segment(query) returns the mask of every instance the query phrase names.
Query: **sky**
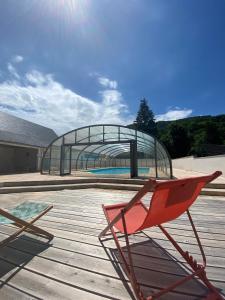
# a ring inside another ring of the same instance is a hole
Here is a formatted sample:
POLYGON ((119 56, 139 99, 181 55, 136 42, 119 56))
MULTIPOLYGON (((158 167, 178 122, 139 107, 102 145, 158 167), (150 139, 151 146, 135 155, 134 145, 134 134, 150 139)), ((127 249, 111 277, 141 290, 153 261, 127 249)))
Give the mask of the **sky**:
POLYGON ((157 120, 174 120, 192 116, 225 114, 225 0, 111 0, 9 0, 0 2, 0 110, 53 129, 60 134, 82 126, 102 123, 127 125, 135 120, 141 99, 146 98, 157 120))

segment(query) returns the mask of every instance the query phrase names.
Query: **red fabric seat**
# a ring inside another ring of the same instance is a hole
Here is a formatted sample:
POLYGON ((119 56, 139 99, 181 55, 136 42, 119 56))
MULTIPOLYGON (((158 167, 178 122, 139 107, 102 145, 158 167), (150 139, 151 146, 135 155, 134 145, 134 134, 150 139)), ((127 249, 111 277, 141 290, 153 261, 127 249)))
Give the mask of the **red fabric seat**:
MULTIPOLYGON (((125 217, 127 229, 127 233, 129 234, 135 232, 142 224, 147 215, 147 209, 142 202, 140 202, 136 204, 126 213, 125 217)), ((105 206, 104 207, 105 209, 110 222, 116 217, 127 204, 128 203, 123 203, 121 204, 105 206)), ((113 225, 122 233, 124 233, 124 228, 122 220, 121 219, 113 225)))

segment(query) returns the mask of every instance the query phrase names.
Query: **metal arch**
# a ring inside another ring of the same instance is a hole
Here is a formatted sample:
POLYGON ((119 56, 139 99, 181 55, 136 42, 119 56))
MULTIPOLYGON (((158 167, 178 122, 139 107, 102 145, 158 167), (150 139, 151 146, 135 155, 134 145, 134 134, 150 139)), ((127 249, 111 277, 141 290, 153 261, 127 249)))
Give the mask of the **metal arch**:
MULTIPOLYGON (((154 142, 154 136, 145 133, 139 130, 130 128, 127 127, 122 125, 108 124, 97 124, 93 125, 90 125, 79 128, 74 130, 74 129, 58 137, 51 142, 44 152, 41 164, 41 173, 43 173, 43 163, 46 156, 48 149, 57 141, 61 139, 59 138, 65 137, 72 133, 74 133, 74 141, 73 146, 77 145, 78 147, 77 138, 77 133, 81 130, 87 128, 88 128, 87 135, 84 139, 87 139, 89 143, 91 138, 92 134, 90 134, 91 128, 98 127, 102 129, 102 133, 101 130, 95 135, 101 135, 101 133, 104 141, 105 130, 105 126, 109 126, 117 129, 117 133, 116 131, 114 136, 118 138, 118 145, 122 141, 126 140, 123 138, 121 139, 122 136, 126 137, 130 137, 138 141, 138 145, 140 142, 140 140, 144 142, 148 142, 148 144, 152 144, 152 139, 154 142), (125 128, 128 132, 121 132, 121 128, 125 128), (142 132, 142 135, 138 136, 138 132, 142 132)), ((162 160, 165 161, 163 165, 167 168, 168 166, 170 169, 170 175, 172 178, 172 165, 170 156, 167 150, 164 145, 162 145, 160 141, 156 139, 157 145, 158 155, 161 156, 162 160)), ((85 146, 85 150, 86 149, 89 147, 86 147, 92 144, 91 142, 90 144, 85 146)), ((64 143, 60 141, 62 146, 64 143)), ((83 148, 80 152, 84 152, 83 148)), ((51 160, 50 162, 49 166, 51 164, 51 160)), ((143 152, 146 153, 148 152, 143 152)), ((49 170, 50 172, 50 167, 49 170)))
MULTIPOLYGON (((110 157, 115 158, 111 155, 115 155, 116 154, 117 155, 121 153, 123 153, 126 151, 122 151, 125 149, 110 149, 110 151, 108 155, 110 157)), ((132 148, 131 143, 130 141, 129 146, 130 147, 126 149, 130 151, 127 152, 131 152, 131 146, 132 148)), ((101 165, 102 157, 100 160, 100 167, 101 165)))
MULTIPOLYGON (((89 147, 92 146, 91 143, 89 144, 80 151, 76 160, 76 171, 77 169, 78 160, 80 156, 82 153, 83 152, 89 147)), ((79 142, 78 144, 74 145, 75 146, 79 146, 79 142)), ((94 135, 92 136, 96 136, 98 135, 94 135)), ((100 142, 103 140, 98 141, 100 142)), ((85 140, 87 138, 86 136, 85 140)), ((81 139, 80 141, 82 141, 81 139)))
MULTIPOLYGON (((98 157, 95 158, 94 163, 94 167, 95 169, 95 164, 96 160, 100 160, 101 151, 97 153, 99 154, 98 157)), ((99 146, 99 148, 100 148, 100 147, 99 146)))
POLYGON ((102 150, 101 153, 105 155, 110 156, 111 152, 111 150, 117 150, 115 149, 120 150, 121 150, 121 151, 129 149, 127 146, 122 148, 123 147, 112 147, 114 146, 107 148, 102 150), (106 149, 107 151, 103 153, 103 151, 105 151, 106 149))
MULTIPOLYGON (((111 148, 114 148, 119 146, 122 147, 122 145, 127 143, 123 142, 123 144, 118 142, 118 146, 117 145, 117 144, 113 143, 115 144, 111 144, 109 140, 107 143, 108 144, 103 144, 99 145, 90 152, 89 153, 88 159, 90 155, 95 154, 101 154, 102 152, 111 148), (101 147, 105 147, 99 152, 94 152, 98 149, 103 148, 101 147)), ((108 151, 105 153, 104 153, 105 155, 108 151)), ((128 141, 127 145, 129 143, 128 141)))
MULTIPOLYGON (((113 159, 115 159, 115 157, 119 154, 124 153, 126 152, 122 152, 118 149, 115 149, 115 150, 111 152, 109 157, 113 159)), ((128 152, 130 152, 129 150, 128 152)))
MULTIPOLYGON (((145 151, 150 149, 151 145, 149 144, 150 145, 145 145, 143 142, 139 141, 137 141, 137 143, 139 147, 140 149, 141 147, 141 150, 145 151)), ((112 145, 112 147, 108 147, 103 149, 102 151, 98 152, 93 152, 99 148, 103 147, 104 146, 106 145, 102 145, 94 149, 93 150, 91 153, 101 154, 104 151, 108 149, 114 148, 116 146, 112 145)), ((108 151, 104 153, 102 154, 107 154, 108 152, 108 151)), ((146 152, 144 153, 150 153, 148 152, 150 151, 146 152)), ((128 144, 131 142, 126 143, 128 144)), ((123 145, 121 144, 120 144, 121 146, 123 145)), ((154 147, 151 148, 154 149, 154 147)), ((125 142, 124 144, 126 144, 125 142)), ((110 153, 109 154, 110 156, 110 153)))
MULTIPOLYGON (((119 135, 117 136, 120 137, 120 133, 120 128, 124 128, 138 132, 144 133, 143 134, 151 137, 154 138, 152 135, 147 134, 144 132, 143 131, 129 128, 128 127, 123 125, 109 124, 93 124, 95 125, 91 125, 85 126, 75 129, 72 130, 59 136, 52 141, 47 147, 45 152, 47 152, 48 148, 52 146, 52 144, 61 138, 73 132, 74 132, 76 136, 76 132, 77 132, 86 128, 98 127, 102 126, 103 128, 103 134, 104 132, 104 127, 108 126, 113 127, 117 127, 118 129, 118 130, 119 135)), ((75 142, 73 145, 76 144, 76 139, 75 142)), ((119 137, 119 141, 120 141, 120 139, 119 137)))
POLYGON ((156 140, 165 152, 165 153, 167 156, 167 157, 169 164, 170 172, 170 176, 171 180, 173 178, 173 174, 172 163, 171 157, 166 147, 157 139, 158 140, 156 140))
MULTIPOLYGON (((77 165, 78 159, 80 156, 82 152, 83 152, 89 147, 94 146, 90 144, 89 144, 80 151, 76 161, 76 168, 77 170, 77 165)), ((95 144, 98 146, 95 148, 94 147, 94 151, 96 149, 99 147, 105 146, 104 145, 106 144, 102 145, 102 144, 99 146, 99 144, 95 144)), ((92 154, 93 153, 93 149, 91 152, 88 153, 92 154)))
MULTIPOLYGON (((122 150, 122 144, 120 143, 117 144, 108 144, 111 146, 107 146, 107 144, 99 145, 93 149, 92 150, 89 154, 88 158, 86 160, 86 168, 87 170, 88 161, 90 157, 91 154, 98 154, 99 158, 101 153, 105 155, 109 155, 109 156, 113 154, 112 151, 113 151, 116 153, 118 153, 113 150, 117 150, 119 151, 118 154, 125 152, 126 148, 124 146, 122 150), (99 152, 94 152, 98 149, 102 147, 105 147, 99 152), (108 150, 105 152, 103 151, 108 150), (119 149, 118 147, 119 145, 119 149)), ((149 151, 152 148, 151 141, 148 141, 148 145, 144 144, 142 141, 138 140, 138 149, 139 151, 143 151, 145 153, 149 153, 149 151), (146 151, 147 149, 148 151, 146 151)), ((80 156, 83 151, 84 153, 86 149, 92 145, 88 145, 82 149, 79 154, 76 161, 76 170, 77 168, 77 164, 80 156)), ((94 159, 97 160, 97 159, 98 158, 94 159)), ((99 160, 102 161, 102 159, 99 160)), ((124 140, 123 142, 125 142, 124 140)), ((130 149, 130 146, 129 147, 130 149)), ((128 148, 127 149, 128 151, 128 148)))
MULTIPOLYGON (((87 137, 81 139, 75 144, 78 145, 84 140, 87 139, 89 139, 89 137, 92 138, 90 137, 95 137, 101 135, 101 136, 103 135, 99 133, 97 134, 91 135, 87 137)), ((97 142, 101 142, 104 140, 102 139, 98 140, 100 141, 95 141, 97 144, 97 142)), ((89 141, 86 143, 91 144, 91 142, 89 141)), ((68 144, 70 144, 69 142, 68 144)))
MULTIPOLYGON (((99 145, 90 152, 89 153, 91 154, 96 153, 94 154, 99 154, 100 153, 106 149, 110 148, 108 147, 104 148, 102 151, 98 152, 93 152, 96 150, 102 147, 104 147, 108 145, 111 146, 109 145, 114 146, 116 146, 116 144, 102 144, 100 145, 99 145)), ((118 143, 118 144, 122 145, 119 143, 118 143)))
POLYGON ((103 155, 111 156, 110 155, 111 151, 116 150, 122 150, 120 151, 124 152, 124 150, 129 149, 127 147, 121 148, 123 147, 113 147, 113 145, 110 147, 102 149, 100 153, 103 155), (108 150, 105 152, 103 151, 108 150))
POLYGON ((95 148, 90 152, 89 153, 89 154, 86 161, 86 170, 87 168, 88 161, 91 155, 95 153, 96 154, 98 154, 98 156, 99 157, 95 158, 94 162, 97 161, 95 160, 101 156, 99 155, 101 152, 100 153, 96 152, 92 152, 99 148, 106 146, 108 144, 104 144, 99 146, 98 146, 95 148))
MULTIPOLYGON (((95 153, 95 154, 100 154, 98 153, 92 152, 95 150, 104 146, 106 145, 104 144, 105 145, 100 145, 99 147, 99 145, 90 152, 89 152, 86 162, 86 168, 87 170, 88 161, 91 155, 95 153)), ((94 165, 96 160, 98 157, 99 159, 99 155, 94 159, 94 165)))
MULTIPOLYGON (((100 160, 100 164, 101 164, 101 160, 103 160, 99 157, 101 157, 102 151, 106 150, 106 148, 105 148, 98 153, 100 155, 97 157, 96 158, 94 161, 94 166, 96 161, 96 160, 100 160)), ((118 149, 114 149, 117 150, 118 152, 118 149)), ((119 152, 122 153, 124 152, 119 152)))
POLYGON ((109 155, 107 155, 108 157, 113 158, 114 157, 113 154, 118 152, 119 153, 129 152, 129 148, 128 150, 127 148, 128 151, 122 151, 125 149, 120 149, 116 148, 118 149, 111 149, 109 153, 109 155))
MULTIPOLYGON (((119 149, 114 147, 110 147, 110 150, 109 148, 105 148, 97 154, 99 154, 99 155, 94 161, 94 165, 95 167, 95 162, 96 160, 100 160, 100 165, 101 167, 101 163, 103 158, 100 158, 100 153, 101 155, 103 151, 107 150, 108 151, 103 154, 107 155, 106 154, 110 157, 112 158, 110 159, 115 159, 115 156, 112 155, 116 155, 126 152, 122 150, 125 150, 123 149, 119 149)), ((146 150, 146 147, 143 147, 146 145, 142 144, 140 145, 139 146, 139 150, 145 151, 146 150), (140 149, 141 148, 143 149, 140 149)), ((130 145, 129 144, 129 149, 127 148, 128 149, 126 150, 130 150, 130 145)), ((149 147, 147 147, 147 148, 149 151, 149 147)), ((87 167, 87 162, 86 164, 86 169, 87 167)), ((145 153, 147 152, 143 152, 145 153)))
POLYGON ((76 171, 77 169, 78 160, 80 156, 84 151, 86 149, 91 145, 88 145, 82 149, 79 153, 76 160, 76 171))
MULTIPOLYGON (((80 151, 76 160, 76 168, 77 170, 77 166, 80 155, 84 152, 85 152, 85 150, 89 147, 93 146, 93 144, 89 144, 80 151)), ((102 147, 106 146, 108 142, 106 141, 105 140, 105 144, 101 144, 102 145, 98 146, 95 148, 90 152, 89 153, 91 154, 96 152, 92 152, 101 147, 102 147)), ((79 144, 75 145, 73 146, 79 146, 79 144)), ((99 143, 102 143, 102 141, 98 141, 100 142, 99 143)), ((122 143, 117 143, 120 144, 122 143)), ((98 142, 95 142, 97 143, 98 143, 98 142)), ((68 145, 67 143, 66 145, 68 145)), ((98 144, 96 144, 98 145, 100 144, 98 144)), ((96 154, 98 154, 97 152, 96 154)))
MULTIPOLYGON (((121 152, 120 149, 114 149, 120 152, 119 153, 119 154, 122 153, 123 153, 127 151, 123 151, 121 152)), ((114 150, 113 152, 109 152, 109 156, 113 155, 114 154, 114 150)), ((142 149, 146 149, 141 146, 143 145, 138 145, 141 147, 137 150, 142 149)), ((128 153, 130 150, 130 144, 128 149, 127 147, 128 153)), ((112 150, 113 150, 113 149, 112 148, 112 150)), ((121 150, 122 150, 122 149, 121 148, 121 150)), ((107 150, 107 152, 108 152, 108 151, 107 150)), ((105 153, 104 152, 104 154, 105 154, 105 153)))
MULTIPOLYGON (((145 148, 142 148, 142 146, 138 148, 138 152, 139 151, 144 149, 145 151, 145 148)), ((125 151, 124 152, 120 152, 119 150, 120 149, 116 149, 118 153, 118 154, 117 155, 121 153, 124 153, 125 151), (118 152, 118 151, 119 151, 119 152, 118 152)), ((111 152, 110 155, 114 155, 115 154, 111 152)), ((115 158, 115 156, 111 157, 114 158, 115 158)), ((140 145, 139 144, 139 146, 140 146, 140 145)))
MULTIPOLYGON (((123 152, 121 148, 121 150, 117 149, 113 149, 115 150, 113 151, 109 154, 113 154, 116 153, 117 155, 121 153, 124 153, 124 150, 123 152)), ((107 157, 114 159, 116 157, 110 156, 107 157)), ((100 164, 101 166, 102 159, 104 158, 100 158, 100 164)))
MULTIPOLYGON (((124 150, 126 149, 122 149, 122 144, 120 143, 117 144, 103 144, 99 145, 96 147, 90 152, 89 153, 88 157, 85 162, 86 168, 87 170, 88 161, 91 155, 91 154, 95 154, 99 156, 100 158, 100 154, 102 154, 107 155, 105 154, 111 155, 111 148, 112 150, 119 146, 121 149, 121 150, 119 153, 127 152, 125 151, 121 151, 124 150), (105 147, 99 152, 94 152, 98 149, 102 147, 105 147), (106 149, 107 151, 103 153, 106 149), (110 145, 107 147, 105 146, 110 145), (109 148, 109 152, 108 150, 109 148)), ((139 140, 137 141, 139 148, 138 146, 138 150, 140 147, 142 151, 144 151, 144 153, 149 153, 144 150, 148 150, 151 148, 151 141, 148 141, 148 146, 141 141, 139 140)), ((92 145, 88 145, 85 147, 80 151, 76 160, 76 170, 79 158, 81 154, 81 153, 86 152, 84 151, 92 145)), ((122 143, 126 144, 124 139, 122 143)), ((97 159, 96 157, 95 162, 97 159)), ((110 143, 109 140, 108 143, 110 143)), ((118 147, 117 150, 119 150, 118 147)), ((102 159, 99 160, 102 161, 102 159)), ((130 149, 130 144, 129 147, 130 149)))
MULTIPOLYGON (((163 160, 164 160, 168 159, 170 172, 170 176, 171 180, 173 178, 172 167, 172 161, 167 149, 166 148, 157 138, 156 140, 156 137, 149 135, 150 136, 153 138, 153 141, 156 147, 156 155, 157 153, 157 142, 161 148, 158 148, 159 153, 163 155, 162 156, 163 160), (160 150, 162 149, 164 152, 164 153, 160 150)), ((157 157, 155 157, 155 163, 156 173, 157 171, 157 157)), ((146 142, 147 141, 144 137, 144 141, 146 142)), ((144 133, 144 136, 148 134, 144 133)), ((140 131, 138 132, 142 132, 142 133, 144 132, 140 131)), ((166 163, 165 166, 166 168, 166 163)))
MULTIPOLYGON (((100 158, 102 154, 102 152, 108 149, 113 147, 115 145, 111 145, 111 147, 105 148, 101 150, 102 151, 95 153, 99 155, 98 156, 94 161, 94 165, 95 163, 96 160, 100 160, 100 164, 101 164, 101 160, 103 159, 100 158)), ((104 146, 106 145, 101 145, 104 146)))
POLYGON ((96 157, 94 161, 96 161, 98 157, 99 159, 100 157, 100 156, 104 150, 108 150, 110 148, 114 148, 117 146, 115 145, 108 144, 104 144, 102 145, 101 145, 97 147, 91 152, 89 154, 86 160, 86 170, 87 168, 88 162, 91 155, 95 154, 99 156, 97 157, 96 157), (103 147, 104 147, 100 152, 94 152, 95 150, 100 148, 103 147), (106 146, 108 145, 108 147, 105 147, 106 146))
MULTIPOLYGON (((114 151, 109 154, 113 155, 111 154, 116 155, 117 155, 121 153, 124 153, 124 151, 120 151, 119 149, 114 149, 114 151)), ((101 165, 102 159, 100 156, 98 157, 94 160, 94 167, 95 165, 96 160, 100 160, 100 167, 101 165)), ((116 156, 109 156, 109 159, 112 160, 116 158, 116 156)))
MULTIPOLYGON (((122 148, 126 148, 122 146, 125 146, 123 145, 130 144, 130 139, 128 143, 126 143, 124 140, 123 143, 119 142, 121 143, 111 144, 110 141, 106 142, 108 144, 102 144, 98 146, 95 148, 90 152, 89 153, 88 157, 86 161, 86 168, 87 170, 88 161, 91 155, 94 154, 98 155, 98 157, 99 159, 101 154, 107 155, 106 154, 112 149, 118 149, 118 145, 120 149, 121 147, 121 151, 123 152, 120 153, 126 152, 122 150, 124 150, 126 149, 122 149, 122 148), (96 152, 94 151, 100 148, 102 148, 103 146, 103 148, 100 152, 96 152), (106 149, 107 151, 103 153, 103 151, 105 151, 106 149)), ((97 158, 94 161, 94 163, 97 159, 97 158)), ((84 148, 83 150, 85 150, 84 148)))
MULTIPOLYGON (((93 153, 97 154, 101 154, 103 151, 108 149, 112 147, 116 147, 118 145, 114 143, 114 144, 109 143, 111 142, 106 142, 106 144, 103 144, 99 145, 90 152, 88 153, 93 154, 93 153), (104 147, 100 152, 95 152, 96 150, 101 148, 104 147)), ((122 144, 120 143, 117 144, 120 146, 122 146, 122 144)))

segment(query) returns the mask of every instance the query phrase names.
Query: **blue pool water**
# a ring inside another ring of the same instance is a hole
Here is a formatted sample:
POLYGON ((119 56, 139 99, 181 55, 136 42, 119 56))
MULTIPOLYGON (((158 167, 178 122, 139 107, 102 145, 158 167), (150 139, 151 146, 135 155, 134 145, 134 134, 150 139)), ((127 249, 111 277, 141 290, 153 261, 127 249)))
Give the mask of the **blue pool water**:
MULTIPOLYGON (((96 169, 89 170, 87 171, 96 174, 109 174, 113 175, 120 174, 129 174, 130 172, 130 168, 128 167, 122 167, 118 168, 112 168, 96 169)), ((145 174, 149 173, 149 168, 147 167, 141 167, 139 168, 138 169, 138 174, 145 174)))

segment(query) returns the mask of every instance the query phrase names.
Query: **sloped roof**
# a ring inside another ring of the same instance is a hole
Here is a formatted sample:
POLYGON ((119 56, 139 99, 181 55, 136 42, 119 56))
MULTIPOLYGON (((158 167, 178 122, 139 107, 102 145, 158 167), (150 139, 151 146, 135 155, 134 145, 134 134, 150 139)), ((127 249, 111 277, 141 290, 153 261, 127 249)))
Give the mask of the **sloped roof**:
POLYGON ((0 142, 4 142, 20 144, 32 146, 43 147, 47 147, 52 140, 58 137, 52 129, 36 124, 14 116, 0 111, 0 142))

